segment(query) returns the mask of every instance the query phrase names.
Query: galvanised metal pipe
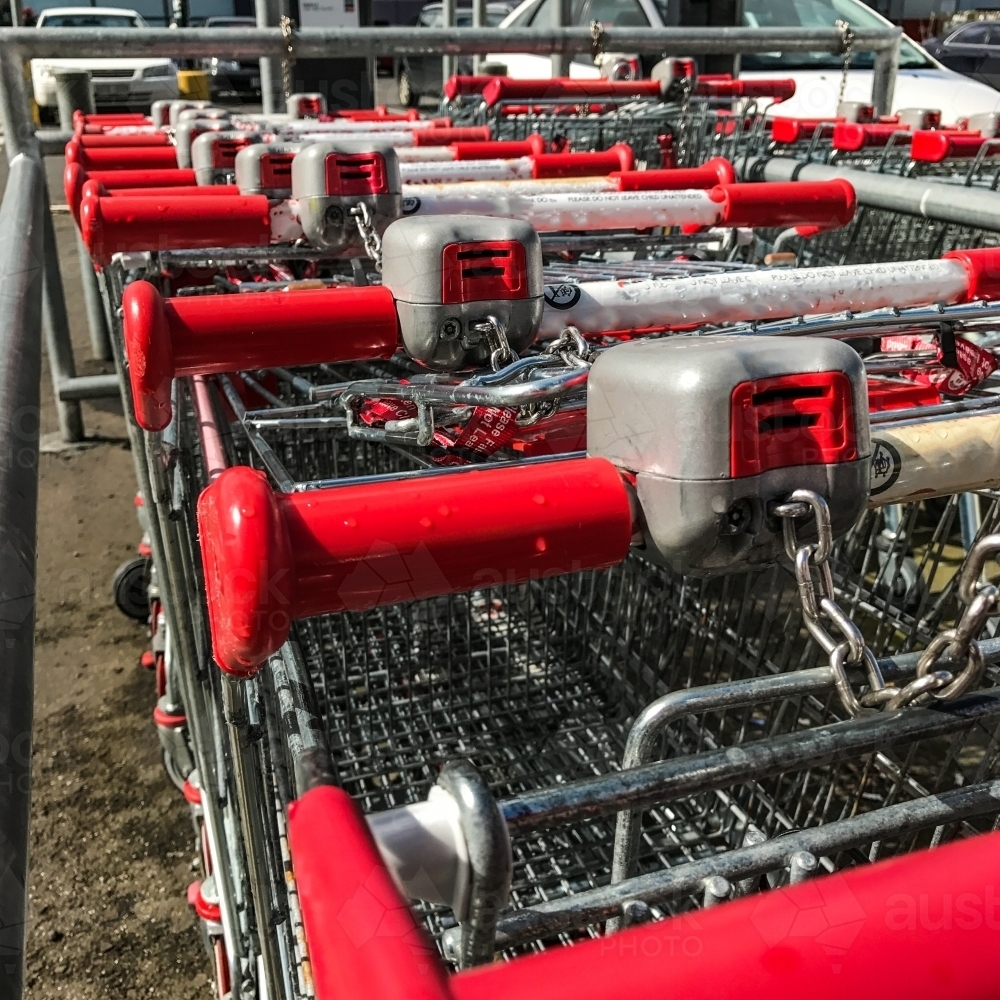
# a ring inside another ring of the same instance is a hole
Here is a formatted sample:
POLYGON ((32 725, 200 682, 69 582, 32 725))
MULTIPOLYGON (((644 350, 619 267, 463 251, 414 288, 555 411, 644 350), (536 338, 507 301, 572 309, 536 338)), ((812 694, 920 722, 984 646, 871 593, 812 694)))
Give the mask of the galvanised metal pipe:
MULTIPOLYGON (((589 28, 539 29, 462 28, 413 30, 407 27, 303 29, 293 33, 296 58, 324 58, 517 52, 543 54, 590 52, 593 40, 589 28)), ((126 50, 138 57, 156 56, 252 58, 284 56, 286 47, 279 29, 45 29, 0 29, 0 48, 24 58, 56 58, 71 50, 83 57, 114 57, 126 50)), ((843 53, 843 39, 838 28, 609 28, 602 34, 604 50, 670 55, 728 54, 776 51, 843 53)), ((858 29, 855 34, 854 51, 888 52, 897 45, 900 29, 858 29)))
POLYGON ((738 174, 747 181, 823 181, 839 178, 848 180, 854 188, 860 206, 913 215, 943 222, 1000 231, 1000 193, 977 187, 970 187, 929 179, 903 177, 872 173, 849 167, 807 163, 788 157, 745 158, 738 165, 738 174))
POLYGON ((0 757, 0 872, 5 873, 2 908, 5 931, 5 974, 0 977, 0 1000, 20 1000, 23 984, 23 955, 29 820, 33 698, 33 653, 35 606, 36 527, 38 476, 39 394, 41 366, 41 328, 43 207, 44 175, 38 159, 22 154, 13 158, 0 212, 0 309, 5 320, 0 328, 0 427, 3 433, 0 467, 0 614, 0 742, 5 751, 0 757))

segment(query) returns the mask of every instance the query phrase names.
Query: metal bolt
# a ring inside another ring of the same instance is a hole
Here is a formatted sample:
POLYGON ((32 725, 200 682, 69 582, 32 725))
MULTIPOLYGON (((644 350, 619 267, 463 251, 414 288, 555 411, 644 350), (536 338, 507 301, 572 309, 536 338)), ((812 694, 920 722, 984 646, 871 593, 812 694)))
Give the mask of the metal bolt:
POLYGON ((741 533, 749 527, 752 520, 752 508, 748 499, 741 499, 734 502, 726 511, 723 533, 733 535, 741 533))
POLYGON ((643 900, 628 900, 622 906, 622 923, 623 927, 630 927, 645 923, 652 919, 652 914, 648 905, 643 900))
POLYGON ((344 216, 343 211, 339 206, 331 205, 326 210, 324 214, 324 222, 327 227, 342 227, 344 222, 344 216))
POLYGON ((441 338, 447 340, 455 340, 461 335, 461 322, 455 318, 447 318, 441 325, 439 332, 441 338))
POLYGON ((819 863, 815 855, 808 851, 796 851, 791 857, 789 866, 790 878, 790 883, 794 885, 807 879, 816 873, 819 863))
POLYGON ((732 885, 728 880, 721 876, 712 876, 706 880, 704 885, 703 906, 708 908, 726 900, 732 891, 732 885))

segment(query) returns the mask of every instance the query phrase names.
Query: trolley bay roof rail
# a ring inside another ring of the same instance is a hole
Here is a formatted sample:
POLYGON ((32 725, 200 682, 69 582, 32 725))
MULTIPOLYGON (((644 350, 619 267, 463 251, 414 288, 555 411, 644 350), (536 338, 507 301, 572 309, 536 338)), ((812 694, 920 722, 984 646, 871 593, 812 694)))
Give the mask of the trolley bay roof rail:
POLYGON ((44 175, 39 160, 21 154, 12 161, 0 212, 0 308, 5 319, 0 332, 0 426, 2 430, 0 474, 0 620, 4 642, 0 646, 0 743, 6 751, 0 756, 0 864, 5 973, 2 996, 20 997, 22 984, 28 842, 33 685, 33 653, 35 606, 35 551, 38 480, 39 388, 41 367, 42 249, 44 175))

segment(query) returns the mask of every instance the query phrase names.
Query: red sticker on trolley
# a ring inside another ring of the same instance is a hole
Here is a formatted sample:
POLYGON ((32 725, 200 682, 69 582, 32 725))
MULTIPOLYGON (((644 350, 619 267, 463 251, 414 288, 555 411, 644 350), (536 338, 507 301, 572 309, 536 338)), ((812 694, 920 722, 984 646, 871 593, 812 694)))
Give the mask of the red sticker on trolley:
MULTIPOLYGON (((960 396, 977 386, 996 370, 998 365, 992 353, 957 335, 954 339, 957 367, 944 367, 921 370, 903 370, 898 374, 919 384, 931 386, 946 394, 960 396)), ((898 335, 882 338, 881 349, 888 353, 926 349, 936 345, 919 335, 898 335)), ((943 352, 940 345, 935 346, 939 362, 943 360, 943 352)))
POLYGON ((365 399, 359 407, 358 416, 362 422, 369 426, 376 425, 381 425, 389 421, 415 418, 418 412, 416 404, 409 401, 386 398, 365 399))
POLYGON ((455 443, 456 448, 469 450, 485 457, 491 455, 509 442, 516 431, 516 409, 507 408, 476 406, 472 416, 455 443))

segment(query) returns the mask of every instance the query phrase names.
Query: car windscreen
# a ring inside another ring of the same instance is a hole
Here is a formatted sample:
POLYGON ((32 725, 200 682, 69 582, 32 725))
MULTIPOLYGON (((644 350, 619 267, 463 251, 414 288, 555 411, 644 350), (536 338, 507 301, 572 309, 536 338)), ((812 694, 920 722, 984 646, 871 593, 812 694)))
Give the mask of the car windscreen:
MULTIPOLYGON (((496 27, 510 14, 510 9, 491 9, 487 8, 487 27, 496 27)), ((473 25, 472 12, 458 11, 456 14, 456 27, 470 27, 473 25)))
POLYGON ((42 19, 38 27, 75 28, 134 28, 138 26, 137 18, 125 15, 103 14, 53 14, 42 19))
MULTIPOLYGON (((744 0, 744 25, 755 28, 799 27, 810 28, 825 28, 836 27, 836 21, 845 21, 857 29, 885 29, 885 23, 866 6, 856 0, 744 0)), ((782 52, 778 51, 743 55, 741 59, 741 69, 747 71, 784 71, 814 69, 840 70, 843 65, 843 56, 828 53, 806 52, 782 52)), ((932 68, 934 64, 914 45, 904 37, 901 45, 900 68, 932 68)), ((857 51, 852 55, 851 67, 857 69, 871 69, 874 61, 873 53, 857 51)))

